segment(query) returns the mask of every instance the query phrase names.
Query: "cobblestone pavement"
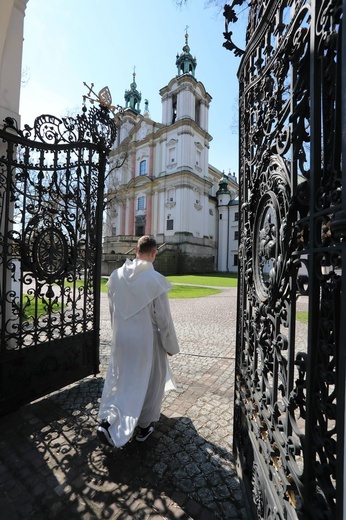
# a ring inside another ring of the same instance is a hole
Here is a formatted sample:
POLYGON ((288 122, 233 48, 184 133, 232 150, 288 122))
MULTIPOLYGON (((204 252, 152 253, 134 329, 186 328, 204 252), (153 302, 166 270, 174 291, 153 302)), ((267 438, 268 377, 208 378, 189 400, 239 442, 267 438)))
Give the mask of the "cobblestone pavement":
POLYGON ((143 444, 131 441, 123 449, 114 449, 100 445, 96 433, 98 407, 109 353, 110 327, 106 295, 102 295, 101 312, 101 373, 96 377, 89 377, 1 418, 0 443, 0 520, 113 519, 246 519, 245 506, 232 454, 233 407, 233 390, 235 342, 236 288, 222 290, 220 294, 192 300, 170 300, 172 313, 182 353, 169 359, 179 390, 167 393, 163 405, 161 417, 152 436, 143 444))

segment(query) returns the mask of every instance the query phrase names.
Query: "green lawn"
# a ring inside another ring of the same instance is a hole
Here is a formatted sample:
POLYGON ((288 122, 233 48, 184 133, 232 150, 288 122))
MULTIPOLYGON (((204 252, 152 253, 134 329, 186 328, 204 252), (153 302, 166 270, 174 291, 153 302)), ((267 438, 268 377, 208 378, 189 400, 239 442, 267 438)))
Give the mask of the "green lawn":
MULTIPOLYGON (((183 275, 167 276, 167 278, 173 285, 173 289, 168 294, 169 298, 173 299, 178 298, 197 298, 219 293, 220 290, 208 287, 197 287, 200 286, 225 287, 237 287, 237 274, 233 273, 213 273, 215 274, 197 275, 183 275), (181 284, 189 284, 187 285, 179 285, 181 284)), ((297 320, 306 324, 308 323, 308 313, 304 311, 299 311, 296 315, 297 320)), ((101 292, 107 293, 107 289, 106 284, 109 278, 101 278, 101 292)), ((79 287, 84 285, 83 280, 76 280, 76 286, 79 287)), ((60 310, 58 306, 55 310, 60 310)), ((39 309, 41 313, 43 310, 39 309)))
MULTIPOLYGON (((30 321, 34 318, 36 309, 37 309, 37 316, 43 316, 47 314, 47 307, 39 298, 36 303, 35 299, 31 297, 30 299, 31 303, 25 309, 23 314, 23 318, 30 321)), ((61 303, 54 303, 53 307, 52 312, 56 312, 61 310, 61 303)), ((23 308, 27 303, 27 295, 24 294, 23 303, 23 308)))
POLYGON ((181 275, 167 276, 167 278, 173 285, 173 289, 168 294, 169 298, 197 298, 219 293, 222 291, 206 286, 219 287, 237 287, 237 274, 215 273, 212 274, 200 275, 181 275))
MULTIPOLYGON (((219 293, 220 290, 207 287, 196 287, 196 285, 206 286, 227 287, 236 286, 237 281, 236 276, 233 276, 216 273, 212 275, 188 275, 170 276, 166 278, 174 284, 173 289, 168 294, 169 298, 197 298, 219 293), (190 284, 188 285, 178 285, 180 284, 190 284)), ((101 292, 107 293, 107 289, 106 284, 108 280, 107 278, 101 278, 101 292)), ((76 280, 76 286, 78 287, 83 286, 83 280, 76 280)))
POLYGON ((303 323, 308 324, 308 312, 306 311, 297 311, 296 314, 296 320, 303 323))
POLYGON ((226 287, 237 287, 237 273, 211 273, 213 274, 197 275, 181 275, 167 276, 167 279, 172 283, 177 284, 182 283, 180 284, 203 285, 207 286, 226 287))
POLYGON ((172 299, 179 298, 198 298, 211 295, 213 294, 217 294, 221 292, 220 290, 207 287, 200 287, 180 285, 174 285, 172 290, 168 292, 168 297, 172 299))
MULTIPOLYGON (((173 284, 173 288, 168 294, 169 298, 173 299, 180 298, 184 299, 189 298, 197 298, 220 293, 220 290, 208 287, 197 287, 203 285, 217 287, 237 287, 237 275, 233 274, 215 273, 216 274, 200 275, 184 275, 168 276, 167 279, 173 284), (190 284, 188 285, 180 285, 182 284, 190 284)), ((296 320, 306 324, 308 323, 308 312, 304 311, 299 311, 296 315, 296 320)), ((101 278, 101 292, 107 293, 107 289, 106 284, 109 278, 101 278)), ((45 314, 42 302, 39 302, 38 314, 45 314)), ((29 306, 26 310, 26 317, 29 317, 33 311, 33 307, 29 306)), ((76 280, 76 286, 79 287, 84 285, 83 280, 76 280)), ((60 310, 60 306, 58 303, 54 308, 54 310, 60 310)))

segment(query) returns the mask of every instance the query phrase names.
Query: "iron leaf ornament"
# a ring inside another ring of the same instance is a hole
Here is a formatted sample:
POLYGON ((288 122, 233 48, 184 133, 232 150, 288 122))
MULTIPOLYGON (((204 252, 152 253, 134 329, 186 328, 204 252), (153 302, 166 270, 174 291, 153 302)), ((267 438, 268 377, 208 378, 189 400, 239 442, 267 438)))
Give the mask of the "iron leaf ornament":
POLYGON ((89 90, 88 94, 83 96, 84 104, 87 98, 91 104, 98 103, 102 107, 106 108, 113 113, 114 117, 118 118, 120 113, 121 115, 124 109, 119 105, 112 105, 112 97, 108 86, 103 87, 97 94, 93 91, 94 83, 91 83, 90 87, 85 81, 83 83, 89 90))
POLYGON ((234 53, 236 57, 241 57, 245 51, 241 49, 233 42, 232 38, 233 32, 229 30, 229 24, 238 22, 238 17, 235 10, 235 6, 242 6, 246 0, 233 0, 232 4, 228 5, 227 3, 224 7, 224 12, 223 14, 225 18, 225 31, 223 35, 226 41, 223 44, 224 47, 234 53))

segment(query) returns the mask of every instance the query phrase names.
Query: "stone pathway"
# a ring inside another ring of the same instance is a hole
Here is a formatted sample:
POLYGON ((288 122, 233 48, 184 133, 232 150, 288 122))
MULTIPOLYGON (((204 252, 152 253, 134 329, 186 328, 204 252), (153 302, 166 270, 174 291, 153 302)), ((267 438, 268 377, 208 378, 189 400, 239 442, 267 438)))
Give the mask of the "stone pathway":
POLYGON ((161 417, 152 436, 143 444, 132 441, 119 450, 101 446, 96 435, 97 416, 110 345, 110 325, 106 295, 102 294, 101 309, 101 373, 96 377, 89 377, 1 418, 0 445, 0 520, 109 519, 185 519, 210 520, 214 519, 245 520, 247 516, 232 454, 233 414, 233 390, 235 345, 236 289, 224 289, 220 294, 192 300, 169 300, 182 352, 169 360, 179 389, 166 394, 161 417))

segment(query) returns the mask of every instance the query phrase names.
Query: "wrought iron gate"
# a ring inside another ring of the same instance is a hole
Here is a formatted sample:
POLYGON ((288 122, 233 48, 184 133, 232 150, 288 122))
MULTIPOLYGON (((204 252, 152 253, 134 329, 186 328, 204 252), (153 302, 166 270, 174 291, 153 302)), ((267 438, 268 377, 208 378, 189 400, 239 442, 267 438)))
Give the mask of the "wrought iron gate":
POLYGON ((0 364, 0 415, 23 404, 98 371, 100 270, 104 176, 108 152, 114 140, 116 128, 107 108, 101 105, 88 110, 83 106, 83 115, 61 119, 46 114, 37 118, 32 129, 26 126, 21 132, 13 119, 7 118, 0 133, 0 317, 1 323, 0 364))
POLYGON ((225 46, 242 58, 238 73, 240 89, 240 227, 239 268, 234 445, 241 475, 249 496, 253 517, 269 519, 310 518, 328 520, 344 518, 344 455, 346 320, 346 210, 343 182, 346 167, 342 163, 342 154, 345 147, 345 98, 346 78, 345 37, 342 33, 343 5, 342 0, 255 0, 250 2, 245 51, 241 51, 232 40, 229 24, 237 21, 235 7, 243 9, 247 2, 237 0, 225 8, 226 23, 225 46))

